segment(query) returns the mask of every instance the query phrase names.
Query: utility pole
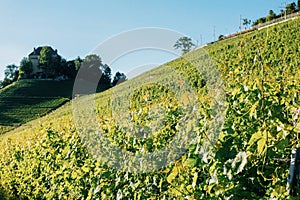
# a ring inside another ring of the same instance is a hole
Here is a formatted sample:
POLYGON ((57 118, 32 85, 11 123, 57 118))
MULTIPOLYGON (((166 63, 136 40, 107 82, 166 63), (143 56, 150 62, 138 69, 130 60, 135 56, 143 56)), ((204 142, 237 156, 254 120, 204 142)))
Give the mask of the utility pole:
POLYGON ((242 29, 242 15, 240 15, 240 32, 242 29))
POLYGON ((285 11, 285 21, 287 17, 287 9, 286 2, 284 3, 285 11))
POLYGON ((282 8, 281 11, 281 18, 285 17, 283 18, 286 19, 287 17, 287 4, 288 3, 284 2, 284 6, 283 7, 281 6, 278 8, 282 8))
POLYGON ((215 32, 216 34, 216 27, 214 25, 213 32, 213 41, 216 41, 215 36, 216 38, 215 32))
POLYGON ((202 46, 202 34, 200 34, 200 46, 202 46))

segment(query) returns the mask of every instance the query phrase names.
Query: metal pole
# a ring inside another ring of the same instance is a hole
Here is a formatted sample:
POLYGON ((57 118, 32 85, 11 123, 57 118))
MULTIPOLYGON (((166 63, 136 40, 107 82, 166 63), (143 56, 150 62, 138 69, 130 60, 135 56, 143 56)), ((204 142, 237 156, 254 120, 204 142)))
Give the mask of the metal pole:
POLYGON ((296 148, 292 150, 292 152, 290 162, 290 166, 287 185, 287 190, 289 195, 294 197, 299 195, 299 185, 300 165, 299 167, 300 161, 300 148, 296 147, 296 148))
POLYGON ((285 21, 287 17, 287 11, 286 2, 284 3, 285 5, 285 21))
POLYGON ((202 47, 202 34, 200 34, 200 44, 202 47))
POLYGON ((214 41, 216 41, 215 36, 216 38, 215 33, 215 27, 214 25, 213 32, 213 37, 214 41))
POLYGON ((239 19, 240 23, 239 28, 241 33, 242 26, 241 22, 242 24, 242 15, 240 15, 240 21, 239 19))

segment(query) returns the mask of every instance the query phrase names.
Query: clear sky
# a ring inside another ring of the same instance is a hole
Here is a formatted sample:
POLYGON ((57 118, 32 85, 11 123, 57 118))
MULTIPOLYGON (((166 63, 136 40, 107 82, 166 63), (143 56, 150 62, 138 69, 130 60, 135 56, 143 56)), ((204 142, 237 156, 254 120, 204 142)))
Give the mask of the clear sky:
MULTIPOLYGON (((83 58, 87 55, 98 45, 112 36, 128 30, 145 27, 155 27, 171 29, 179 32, 193 38, 194 42, 200 44, 200 36, 203 43, 210 42, 213 40, 214 26, 216 38, 221 34, 227 34, 235 32, 239 29, 240 16, 253 20, 267 15, 270 8, 277 13, 284 7, 285 2, 289 3, 294 1, 282 0, 253 0, 249 1, 241 0, 189 0, 185 1, 181 0, 90 0, 83 1, 75 0, 54 0, 50 1, 24 0, 0 0, 0 80, 4 78, 3 71, 6 65, 13 64, 19 65, 20 60, 25 57, 36 47, 44 45, 49 45, 58 50, 60 55, 68 60, 73 59, 79 56, 83 58)), ((134 61, 134 56, 129 60, 130 56, 122 62, 117 62, 111 65, 114 71, 120 70, 126 73, 130 71, 133 67, 154 63, 162 63, 173 57, 169 55, 163 56, 152 56, 153 61, 149 60, 139 63, 134 61)))

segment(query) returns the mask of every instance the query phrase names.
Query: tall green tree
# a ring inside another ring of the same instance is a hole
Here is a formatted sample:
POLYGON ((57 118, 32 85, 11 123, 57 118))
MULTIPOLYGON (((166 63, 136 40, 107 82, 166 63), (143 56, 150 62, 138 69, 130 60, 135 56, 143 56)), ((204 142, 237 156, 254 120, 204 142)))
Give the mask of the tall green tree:
POLYGON ((5 71, 4 69, 4 74, 5 76, 3 81, 1 81, 0 89, 1 88, 2 88, 14 82, 15 81, 17 81, 19 75, 19 71, 18 66, 17 66, 13 64, 11 65, 6 66, 5 71))
POLYGON ((295 2, 287 4, 285 10, 286 8, 286 14, 291 14, 297 11, 296 7, 297 7, 296 3, 295 2))
POLYGON ((97 55, 93 54, 85 57, 80 68, 80 72, 79 77, 80 78, 86 81, 93 82, 99 82, 99 78, 101 77, 102 73, 101 69, 103 65, 102 62, 101 58, 97 55))
POLYGON ((65 75, 68 77, 73 79, 74 77, 75 79, 78 70, 76 70, 76 65, 74 60, 70 61, 67 61, 66 65, 67 67, 67 71, 65 75))
POLYGON ((266 21, 270 21, 276 18, 276 15, 274 11, 272 10, 270 10, 268 16, 266 17, 266 21))
POLYGON ((17 66, 13 64, 11 65, 6 66, 6 69, 4 71, 5 75, 5 79, 6 78, 12 81, 16 81, 18 77, 17 75, 18 73, 18 66, 17 66))
POLYGON ((58 53, 51 48, 52 47, 46 46, 42 48, 39 58, 40 68, 44 70, 46 77, 53 77, 57 75, 56 73, 61 66, 60 67, 61 61, 61 57, 57 54, 58 53))
POLYGON ((251 24, 251 20, 249 20, 245 18, 244 20, 243 18, 243 24, 245 27, 246 28, 251 24))
POLYGON ((260 18, 253 23, 254 26, 260 24, 267 22, 266 21, 266 17, 261 17, 263 18, 260 18))
POLYGON ((82 64, 83 60, 78 56, 74 61, 76 71, 77 70, 79 70, 82 64))
POLYGON ((100 57, 101 56, 99 56, 95 54, 90 54, 92 55, 87 55, 84 59, 83 61, 85 66, 92 67, 96 67, 100 69, 101 66, 102 68, 103 63, 102 65, 102 61, 100 57))
POLYGON ((110 86, 111 82, 111 74, 112 76, 111 71, 111 69, 106 63, 103 67, 102 72, 102 74, 101 78, 100 83, 104 85, 110 86))
POLYGON ((174 48, 177 49, 181 49, 183 54, 184 54, 190 51, 195 45, 192 41, 192 39, 188 37, 184 36, 184 37, 179 38, 174 45, 174 48))
POLYGON ((19 70, 19 78, 30 78, 30 76, 33 71, 33 65, 31 61, 31 60, 26 57, 25 57, 21 60, 19 70))

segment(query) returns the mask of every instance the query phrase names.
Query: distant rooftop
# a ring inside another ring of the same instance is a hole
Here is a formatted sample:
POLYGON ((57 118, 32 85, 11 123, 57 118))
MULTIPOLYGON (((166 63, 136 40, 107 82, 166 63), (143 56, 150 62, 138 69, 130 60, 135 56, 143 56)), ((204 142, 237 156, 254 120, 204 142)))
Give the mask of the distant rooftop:
MULTIPOLYGON (((40 56, 40 53, 43 47, 37 47, 39 48, 34 48, 33 52, 30 53, 29 56, 35 56, 33 55, 40 56)), ((52 51, 57 53, 57 50, 54 51, 52 47, 49 47, 53 50, 52 51)))

